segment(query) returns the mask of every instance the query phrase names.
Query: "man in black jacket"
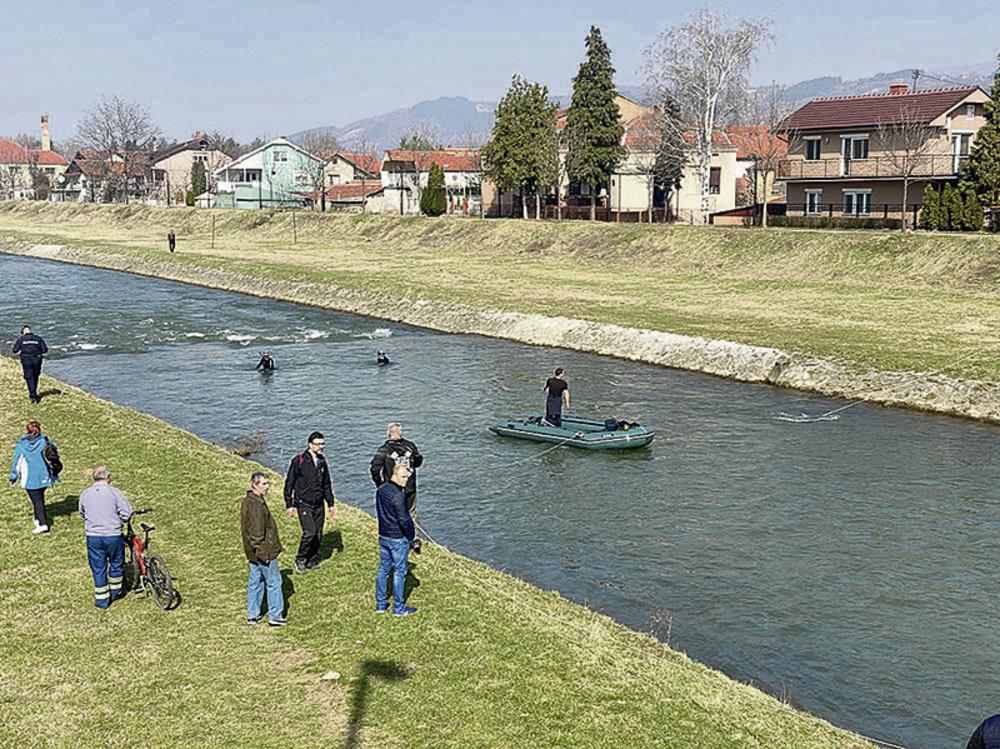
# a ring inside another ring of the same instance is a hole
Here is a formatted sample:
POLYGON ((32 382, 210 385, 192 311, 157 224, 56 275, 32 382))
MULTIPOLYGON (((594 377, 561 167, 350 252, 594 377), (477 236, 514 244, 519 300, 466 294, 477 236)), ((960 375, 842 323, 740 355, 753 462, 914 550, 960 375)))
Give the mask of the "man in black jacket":
POLYGON ((295 560, 295 571, 302 573, 317 566, 319 561, 318 554, 324 526, 324 500, 328 506, 328 517, 336 517, 335 501, 328 464, 323 454, 325 439, 321 433, 313 432, 308 439, 308 449, 292 459, 287 473, 284 490, 285 503, 289 517, 298 516, 302 530, 302 536, 295 560))
POLYGON ((403 465, 409 470, 409 477, 404 488, 408 513, 414 513, 416 498, 416 469, 422 465, 423 457, 413 442, 402 438, 401 424, 393 422, 387 426, 387 441, 378 448, 370 463, 370 474, 377 488, 390 481, 396 465, 403 465))
POLYGON ((42 367, 43 355, 49 351, 42 337, 32 334, 30 326, 26 325, 22 327, 21 335, 15 342, 12 348, 12 355, 20 357, 24 377, 27 387, 30 401, 38 404, 41 400, 37 392, 37 386, 42 367))

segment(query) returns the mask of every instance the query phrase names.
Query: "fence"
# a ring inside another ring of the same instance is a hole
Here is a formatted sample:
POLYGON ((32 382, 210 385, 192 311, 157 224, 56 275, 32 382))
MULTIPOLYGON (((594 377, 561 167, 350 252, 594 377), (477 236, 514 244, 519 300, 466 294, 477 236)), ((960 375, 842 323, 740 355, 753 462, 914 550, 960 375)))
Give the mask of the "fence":
MULTIPOLYGON (((594 210, 595 220, 598 221, 620 223, 668 223, 674 220, 673 214, 669 209, 655 208, 652 212, 652 222, 649 210, 639 211, 621 211, 611 210, 606 207, 597 206, 594 210)), ((560 211, 556 205, 545 205, 543 209, 542 218, 549 220, 560 218, 564 220, 591 220, 591 206, 563 206, 560 211)), ((534 216, 533 212, 529 211, 529 216, 534 216)))
POLYGON ((905 172, 912 170, 910 174, 910 178, 953 176, 957 174, 964 158, 951 154, 916 155, 911 158, 872 156, 866 159, 844 159, 838 158, 811 160, 795 159, 781 160, 778 165, 778 179, 820 179, 845 177, 872 178, 903 178, 905 172))
MULTIPOLYGON (((908 220, 913 226, 917 225, 921 204, 908 204, 904 210, 903 204, 871 204, 866 212, 855 209, 845 209, 845 204, 841 203, 787 204, 783 206, 771 204, 769 211, 769 216, 779 215, 812 217, 868 219, 872 218, 891 219, 901 219, 905 213, 908 220), (783 210, 775 210, 783 207, 783 210)), ((758 219, 760 212, 759 207, 757 213, 758 219)))

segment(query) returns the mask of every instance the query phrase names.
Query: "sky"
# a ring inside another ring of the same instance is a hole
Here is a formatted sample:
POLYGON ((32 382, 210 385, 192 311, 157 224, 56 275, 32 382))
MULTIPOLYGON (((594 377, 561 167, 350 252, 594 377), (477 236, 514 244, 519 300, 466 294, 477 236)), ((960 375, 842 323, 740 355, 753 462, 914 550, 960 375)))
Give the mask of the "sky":
MULTIPOLYGON (((642 83, 642 51, 662 29, 678 23, 705 3, 656 0, 505 0, 501 2, 352 2, 292 0, 282 3, 173 0, 169 3, 110 0, 101 4, 55 1, 0 0, 0 136, 37 131, 40 113, 50 113, 54 140, 74 135, 77 121, 99 96, 115 94, 147 104, 167 137, 185 138, 197 130, 219 130, 246 140, 258 135, 277 136, 323 125, 340 125, 443 95, 495 102, 503 94, 514 72, 546 84, 554 94, 568 93, 584 51, 583 41, 591 24, 599 26, 611 48, 619 83, 642 83)), ((854 78, 916 66, 938 71, 961 69, 995 59, 1000 47, 1000 1, 966 0, 951 17, 940 0, 869 0, 864 3, 805 3, 800 0, 722 0, 709 6, 730 16, 767 16, 773 21, 775 43, 761 53, 753 81, 789 83, 826 75, 854 78)))

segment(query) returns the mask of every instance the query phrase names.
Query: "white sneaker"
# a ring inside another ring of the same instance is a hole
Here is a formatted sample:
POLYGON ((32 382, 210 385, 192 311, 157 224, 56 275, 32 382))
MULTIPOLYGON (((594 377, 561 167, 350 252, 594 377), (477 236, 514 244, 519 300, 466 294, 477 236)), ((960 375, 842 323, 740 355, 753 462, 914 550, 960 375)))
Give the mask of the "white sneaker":
POLYGON ((36 526, 33 531, 34 534, 38 534, 45 533, 49 532, 49 529, 47 525, 41 525, 36 522, 36 526))

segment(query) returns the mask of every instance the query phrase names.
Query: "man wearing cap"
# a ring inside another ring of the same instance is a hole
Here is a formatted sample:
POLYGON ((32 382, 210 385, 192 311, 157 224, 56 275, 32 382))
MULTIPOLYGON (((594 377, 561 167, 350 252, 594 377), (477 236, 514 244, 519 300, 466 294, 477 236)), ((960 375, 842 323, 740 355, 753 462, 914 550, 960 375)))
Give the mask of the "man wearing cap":
POLYGON ((32 333, 30 326, 24 325, 21 332, 21 336, 15 341, 11 351, 13 356, 19 356, 22 366, 23 376, 27 386, 30 401, 38 404, 41 400, 36 390, 42 367, 43 357, 48 351, 45 341, 39 336, 32 333))

